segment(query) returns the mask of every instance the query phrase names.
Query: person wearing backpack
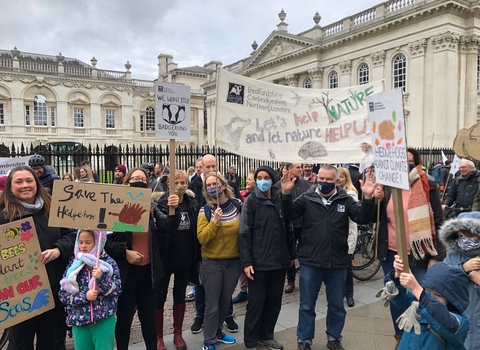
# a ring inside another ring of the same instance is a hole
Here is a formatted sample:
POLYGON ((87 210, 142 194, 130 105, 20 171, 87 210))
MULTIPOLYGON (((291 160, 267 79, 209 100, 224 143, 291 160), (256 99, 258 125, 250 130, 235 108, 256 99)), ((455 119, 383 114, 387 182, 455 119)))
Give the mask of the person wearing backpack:
POLYGON ((442 162, 439 162, 434 168, 432 174, 431 174, 437 184, 437 186, 440 182, 441 174, 443 168, 444 170, 444 166, 442 162))

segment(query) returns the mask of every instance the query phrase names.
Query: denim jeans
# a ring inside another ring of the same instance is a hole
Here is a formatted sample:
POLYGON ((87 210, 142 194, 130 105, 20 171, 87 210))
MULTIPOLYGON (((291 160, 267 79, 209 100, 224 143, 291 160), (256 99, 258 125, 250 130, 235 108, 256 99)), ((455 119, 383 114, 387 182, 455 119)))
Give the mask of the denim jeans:
MULTIPOLYGON (((385 276, 393 270, 394 256, 398 253, 393 251, 389 250, 387 256, 387 261, 381 261, 381 266, 385 276)), ((390 310, 395 332, 395 335, 403 335, 403 331, 398 328, 396 321, 400 316, 403 312, 391 303, 390 304, 390 310)), ((410 266, 410 270, 420 284, 427 270, 427 267, 410 266)))
POLYGON ((322 283, 325 283, 326 288, 327 306, 326 331, 328 340, 330 341, 343 339, 341 335, 344 325, 346 317, 346 313, 343 301, 345 293, 346 283, 345 285, 347 268, 322 268, 304 265, 300 265, 300 299, 299 318, 297 332, 298 342, 306 342, 310 343, 314 337, 315 329, 315 318, 316 314, 315 309, 317 299, 322 283))

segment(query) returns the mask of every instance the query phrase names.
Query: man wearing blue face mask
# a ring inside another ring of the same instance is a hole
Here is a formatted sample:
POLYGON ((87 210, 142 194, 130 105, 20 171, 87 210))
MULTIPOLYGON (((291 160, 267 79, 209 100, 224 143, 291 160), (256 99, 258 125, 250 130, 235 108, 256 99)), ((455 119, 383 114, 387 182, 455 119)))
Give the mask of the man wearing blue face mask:
POLYGON ((298 257, 300 264, 300 305, 297 332, 299 350, 311 350, 315 329, 315 305, 322 283, 325 282, 328 306, 326 323, 327 347, 331 350, 340 350, 344 349, 341 342, 346 313, 343 302, 346 286, 345 282, 348 264, 348 247, 347 240, 349 232, 349 218, 358 223, 366 224, 373 221, 374 205, 373 195, 375 190, 374 174, 368 175, 361 189, 364 195, 364 200, 361 206, 340 187, 336 186, 338 171, 334 166, 326 165, 319 170, 317 184, 293 201, 291 193, 295 180, 291 178, 288 173, 284 175, 281 182, 283 210, 290 220, 303 216, 304 222, 301 240, 298 249, 298 257))
POLYGON ((245 200, 241 214, 239 238, 241 263, 248 280, 248 301, 245 319, 244 340, 247 350, 257 349, 257 344, 264 345, 273 350, 280 350, 284 347, 274 339, 274 329, 281 307, 286 269, 293 264, 295 257, 295 252, 293 228, 289 220, 285 218, 282 208, 281 191, 277 184, 272 186, 275 181, 275 172, 270 166, 261 166, 256 169, 254 176, 256 183, 254 190, 245 200))

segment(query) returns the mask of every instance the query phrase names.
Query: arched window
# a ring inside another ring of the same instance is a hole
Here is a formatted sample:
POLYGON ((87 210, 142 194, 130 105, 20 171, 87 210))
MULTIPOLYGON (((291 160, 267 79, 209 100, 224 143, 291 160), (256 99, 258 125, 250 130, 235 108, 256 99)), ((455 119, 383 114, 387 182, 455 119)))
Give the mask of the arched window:
POLYGON ((146 110, 146 119, 145 117, 146 125, 146 131, 155 131, 155 109, 152 107, 147 107, 146 110))
POLYGON ((364 63, 359 67, 358 72, 358 85, 368 84, 369 82, 369 68, 368 64, 364 63))
POLYGON ((46 97, 40 94, 39 94, 34 97, 34 125, 37 126, 47 126, 48 124, 48 117, 47 108, 46 97))
POLYGON ((396 56, 393 62, 393 88, 396 89, 402 89, 404 93, 406 90, 406 59, 405 55, 401 54, 397 56, 396 56))
POLYGON ((333 71, 329 76, 329 87, 330 89, 334 89, 339 87, 338 78, 338 73, 335 71, 333 71))
POLYGON ((313 88, 312 87, 312 80, 309 78, 307 78, 304 82, 304 88, 309 89, 313 88))

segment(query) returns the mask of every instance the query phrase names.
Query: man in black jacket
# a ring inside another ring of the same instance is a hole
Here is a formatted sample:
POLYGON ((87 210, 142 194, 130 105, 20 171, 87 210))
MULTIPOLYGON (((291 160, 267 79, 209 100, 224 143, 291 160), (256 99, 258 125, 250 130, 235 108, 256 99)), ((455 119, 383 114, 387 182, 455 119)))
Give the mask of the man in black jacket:
POLYGON ((311 350, 315 327, 315 305, 322 283, 325 282, 328 305, 327 309, 326 330, 329 349, 344 349, 341 343, 341 334, 345 322, 346 314, 343 302, 346 287, 345 283, 348 263, 348 246, 347 241, 349 230, 349 218, 358 223, 368 223, 372 221, 374 208, 372 196, 375 190, 374 175, 369 175, 362 189, 364 196, 364 200, 361 206, 341 188, 335 185, 338 178, 338 172, 336 168, 330 165, 325 165, 319 170, 317 186, 312 187, 293 202, 290 194, 296 179, 290 179, 288 172, 282 179, 282 194, 283 212, 293 220, 303 215, 304 223, 301 242, 298 249, 298 257, 300 264, 300 299, 299 320, 297 329, 298 349, 303 350, 311 350))
POLYGON ((480 172, 475 169, 475 164, 469 160, 462 160, 460 164, 460 176, 454 179, 451 185, 447 195, 442 205, 442 209, 445 210, 447 206, 450 206, 455 203, 456 208, 463 208, 467 211, 471 211, 475 195, 479 188, 480 176, 480 172))

